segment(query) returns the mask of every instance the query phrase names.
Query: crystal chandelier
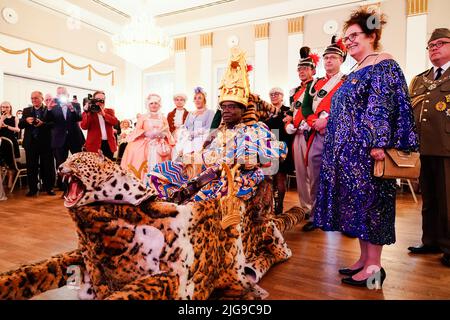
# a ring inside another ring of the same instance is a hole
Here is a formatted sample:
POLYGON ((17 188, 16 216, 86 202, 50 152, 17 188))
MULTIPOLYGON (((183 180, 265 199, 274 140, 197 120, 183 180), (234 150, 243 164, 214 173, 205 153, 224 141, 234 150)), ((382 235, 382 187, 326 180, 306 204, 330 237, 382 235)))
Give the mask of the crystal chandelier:
POLYGON ((146 69, 170 57, 172 49, 172 42, 170 38, 166 36, 162 30, 155 25, 152 17, 145 13, 141 12, 131 17, 131 22, 123 28, 121 32, 112 37, 112 41, 115 48, 115 52, 118 56, 142 69, 146 69))

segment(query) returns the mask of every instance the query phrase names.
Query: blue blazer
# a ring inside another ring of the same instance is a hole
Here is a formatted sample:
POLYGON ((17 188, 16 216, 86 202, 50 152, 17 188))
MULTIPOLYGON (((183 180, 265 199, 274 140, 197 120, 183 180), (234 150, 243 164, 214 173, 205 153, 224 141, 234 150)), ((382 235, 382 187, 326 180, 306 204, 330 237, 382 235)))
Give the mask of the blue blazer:
POLYGON ((81 113, 81 108, 80 104, 76 103, 71 103, 75 111, 71 111, 68 107, 67 112, 67 116, 65 120, 62 109, 60 105, 56 106, 48 111, 47 115, 50 121, 53 122, 53 126, 51 134, 51 147, 54 149, 63 147, 67 141, 70 148, 81 149, 85 141, 84 136, 82 132, 78 122, 82 120, 81 113))

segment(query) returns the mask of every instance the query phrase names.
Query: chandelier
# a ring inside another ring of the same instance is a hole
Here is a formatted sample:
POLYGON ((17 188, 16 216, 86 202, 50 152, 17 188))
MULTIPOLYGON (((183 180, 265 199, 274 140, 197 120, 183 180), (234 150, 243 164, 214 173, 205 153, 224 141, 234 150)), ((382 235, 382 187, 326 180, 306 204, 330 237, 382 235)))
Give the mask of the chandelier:
POLYGON ((115 48, 115 54, 132 64, 133 64, 141 69, 145 69, 169 58, 172 50, 172 42, 170 38, 166 36, 162 30, 155 25, 152 17, 145 13, 140 12, 131 17, 131 22, 122 29, 122 31, 112 37, 112 41, 115 48))

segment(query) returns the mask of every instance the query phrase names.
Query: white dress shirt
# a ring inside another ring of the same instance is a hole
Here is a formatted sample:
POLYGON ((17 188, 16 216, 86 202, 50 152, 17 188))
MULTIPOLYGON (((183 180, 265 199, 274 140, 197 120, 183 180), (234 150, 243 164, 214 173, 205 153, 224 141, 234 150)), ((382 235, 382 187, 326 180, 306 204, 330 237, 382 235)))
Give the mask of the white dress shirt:
POLYGON ((102 140, 108 140, 106 131, 105 122, 105 121, 102 115, 100 114, 98 114, 98 116, 100 127, 102 138, 102 140))
MULTIPOLYGON (((440 67, 442 70, 442 76, 445 73, 450 66, 450 61, 447 62, 447 63, 440 67)), ((439 69, 439 67, 433 66, 434 75, 434 79, 436 77, 437 69, 439 69)))

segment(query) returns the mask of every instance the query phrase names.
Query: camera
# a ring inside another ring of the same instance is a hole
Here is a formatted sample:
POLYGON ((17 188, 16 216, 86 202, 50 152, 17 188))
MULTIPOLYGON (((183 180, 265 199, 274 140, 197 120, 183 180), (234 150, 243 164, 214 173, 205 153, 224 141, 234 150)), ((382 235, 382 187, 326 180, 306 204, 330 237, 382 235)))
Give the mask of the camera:
POLYGON ((88 103, 88 107, 87 111, 89 112, 96 113, 100 112, 101 110, 100 106, 97 105, 97 103, 104 103, 104 100, 102 99, 95 99, 90 93, 87 98, 85 98, 83 102, 84 104, 88 103))
POLYGON ((36 126, 37 124, 38 126, 38 121, 36 121, 40 118, 39 117, 35 117, 37 116, 33 117, 33 120, 32 125, 36 126))

